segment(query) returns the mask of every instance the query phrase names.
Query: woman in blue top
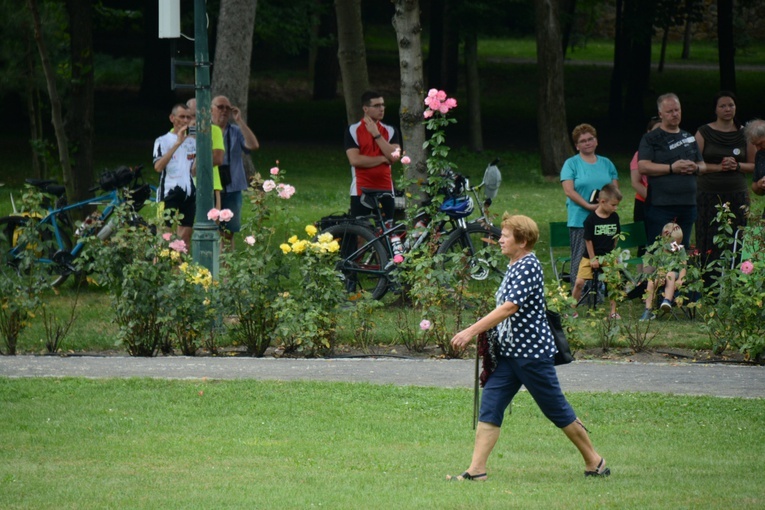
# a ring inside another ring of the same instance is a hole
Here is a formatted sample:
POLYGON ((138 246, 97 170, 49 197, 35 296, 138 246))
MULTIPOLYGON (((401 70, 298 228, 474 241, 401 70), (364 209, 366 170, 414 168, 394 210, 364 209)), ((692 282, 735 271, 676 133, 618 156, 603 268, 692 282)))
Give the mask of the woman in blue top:
POLYGON ((483 481, 487 479, 486 462, 499 437, 505 411, 520 388, 524 385, 547 418, 560 428, 579 450, 585 462, 585 476, 607 476, 611 473, 603 458, 596 452, 582 423, 576 416, 561 390, 554 365, 554 356, 557 351, 547 319, 542 266, 532 250, 539 237, 538 227, 532 219, 521 215, 510 215, 506 212, 503 217, 502 232, 499 242, 502 252, 510 260, 508 270, 496 295, 497 306, 493 311, 452 338, 451 343, 455 348, 462 349, 477 335, 493 327, 497 328, 500 346, 497 365, 484 386, 472 460, 467 470, 458 476, 446 476, 449 481, 483 481))
POLYGON ((599 190, 608 183, 613 183, 618 189, 618 174, 615 166, 608 158, 594 154, 598 144, 596 130, 592 125, 584 123, 576 126, 572 132, 572 138, 579 153, 565 161, 561 171, 560 179, 567 198, 566 204, 568 217, 567 224, 569 228, 571 251, 571 283, 572 289, 576 279, 576 272, 584 249, 583 224, 588 215, 597 208, 597 200, 594 204, 589 202, 593 191, 599 190))

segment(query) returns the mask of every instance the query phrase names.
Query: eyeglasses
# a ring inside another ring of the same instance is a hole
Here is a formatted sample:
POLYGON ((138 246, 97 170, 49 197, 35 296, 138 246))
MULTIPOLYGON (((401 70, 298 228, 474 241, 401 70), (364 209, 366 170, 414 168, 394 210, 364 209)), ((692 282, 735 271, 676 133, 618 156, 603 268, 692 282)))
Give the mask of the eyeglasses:
POLYGON ((215 108, 222 111, 231 110, 231 107, 226 105, 214 105, 215 108))
POLYGON ((589 143, 595 141, 596 138, 595 137, 591 137, 586 139, 581 139, 576 143, 580 144, 589 143))
POLYGON ((373 104, 369 105, 369 107, 374 108, 385 108, 385 104, 383 103, 376 103, 378 104, 373 104))

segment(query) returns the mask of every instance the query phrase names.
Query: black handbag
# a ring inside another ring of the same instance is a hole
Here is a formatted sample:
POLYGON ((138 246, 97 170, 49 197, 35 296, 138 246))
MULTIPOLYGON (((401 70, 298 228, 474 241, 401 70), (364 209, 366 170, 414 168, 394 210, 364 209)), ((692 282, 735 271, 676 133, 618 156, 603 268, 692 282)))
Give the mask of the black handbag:
POLYGON ((554 357, 554 364, 556 366, 570 363, 575 360, 566 337, 562 324, 561 317, 559 313, 548 310, 546 312, 548 322, 558 351, 554 357))

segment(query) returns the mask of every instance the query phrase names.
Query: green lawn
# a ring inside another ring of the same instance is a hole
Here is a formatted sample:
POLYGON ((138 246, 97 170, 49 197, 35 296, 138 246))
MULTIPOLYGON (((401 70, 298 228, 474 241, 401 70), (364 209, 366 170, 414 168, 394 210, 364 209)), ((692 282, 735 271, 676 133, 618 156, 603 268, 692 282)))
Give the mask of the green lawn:
POLYGON ((613 471, 606 480, 585 480, 579 452, 545 419, 526 392, 519 394, 489 466, 490 480, 485 483, 447 483, 443 476, 461 472, 469 463, 473 434, 471 427, 472 391, 464 390, 350 384, 204 381, 45 379, 0 379, 0 508, 27 508, 164 508, 332 508, 336 509, 505 508, 569 509, 574 508, 761 508, 765 501, 765 487, 761 482, 761 460, 765 454, 760 428, 765 418, 765 401, 647 394, 572 394, 568 397, 591 432, 594 443, 613 471))

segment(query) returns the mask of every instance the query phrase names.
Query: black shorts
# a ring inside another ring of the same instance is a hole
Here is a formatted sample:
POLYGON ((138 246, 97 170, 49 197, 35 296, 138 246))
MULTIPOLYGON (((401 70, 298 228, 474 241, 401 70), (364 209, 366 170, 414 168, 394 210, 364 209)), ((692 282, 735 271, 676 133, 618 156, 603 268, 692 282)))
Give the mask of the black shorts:
POLYGON ((166 193, 163 200, 165 209, 174 211, 174 213, 181 213, 183 216, 180 220, 180 225, 184 227, 192 227, 195 219, 196 209, 195 195, 188 196, 183 188, 177 186, 166 193))

